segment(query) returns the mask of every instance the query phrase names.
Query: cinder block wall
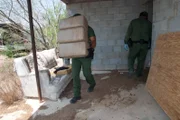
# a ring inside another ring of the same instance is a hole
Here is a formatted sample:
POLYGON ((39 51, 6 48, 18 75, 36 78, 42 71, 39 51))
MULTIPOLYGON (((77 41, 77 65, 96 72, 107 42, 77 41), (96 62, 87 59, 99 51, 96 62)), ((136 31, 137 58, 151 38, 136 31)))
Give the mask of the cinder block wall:
POLYGON ((180 0, 154 0, 153 5, 154 6, 153 9, 153 41, 154 39, 153 45, 153 49, 155 46, 156 40, 159 34, 164 33, 171 32, 180 31, 180 0))
POLYGON ((113 0, 113 1, 91 2, 85 3, 71 4, 67 6, 68 13, 71 17, 74 13, 80 13, 84 15, 85 15, 88 20, 89 24, 94 30, 97 37, 97 46, 95 51, 95 55, 94 59, 92 63, 93 67, 93 69, 98 70, 106 70, 123 69, 127 69, 127 56, 128 52, 127 52, 123 49, 125 33, 126 33, 128 26, 131 20, 138 17, 139 13, 144 10, 147 10, 147 6, 143 4, 144 0, 113 0))

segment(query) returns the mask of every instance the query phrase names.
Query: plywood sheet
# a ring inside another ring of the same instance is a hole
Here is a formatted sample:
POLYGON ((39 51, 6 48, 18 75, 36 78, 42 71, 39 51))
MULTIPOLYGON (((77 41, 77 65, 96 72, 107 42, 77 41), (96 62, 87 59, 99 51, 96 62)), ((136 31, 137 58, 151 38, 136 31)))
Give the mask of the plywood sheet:
POLYGON ((169 33, 160 35, 156 43, 156 46, 155 51, 153 57, 152 63, 146 86, 151 94, 159 104, 172 120, 180 120, 180 32, 177 32, 173 33, 169 33))

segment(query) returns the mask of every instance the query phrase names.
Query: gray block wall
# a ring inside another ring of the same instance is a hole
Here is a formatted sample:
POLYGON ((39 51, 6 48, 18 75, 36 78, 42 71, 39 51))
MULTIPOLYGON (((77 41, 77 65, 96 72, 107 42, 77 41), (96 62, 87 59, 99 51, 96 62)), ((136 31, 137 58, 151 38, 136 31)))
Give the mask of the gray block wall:
POLYGON ((125 33, 126 33, 128 26, 131 20, 138 17, 139 13, 144 10, 147 10, 147 6, 143 4, 142 0, 115 0, 111 1, 93 2, 84 3, 72 4, 67 6, 68 13, 71 17, 74 13, 80 13, 84 15, 88 20, 90 26, 94 29, 97 39, 97 47, 96 47, 94 59, 92 63, 92 68, 96 70, 106 70, 123 69, 127 69, 127 58, 128 52, 123 49, 125 33))
POLYGON ((157 39, 159 34, 165 33, 172 32, 180 31, 180 0, 154 0, 153 5, 153 41, 153 48, 155 48, 156 39, 157 39))

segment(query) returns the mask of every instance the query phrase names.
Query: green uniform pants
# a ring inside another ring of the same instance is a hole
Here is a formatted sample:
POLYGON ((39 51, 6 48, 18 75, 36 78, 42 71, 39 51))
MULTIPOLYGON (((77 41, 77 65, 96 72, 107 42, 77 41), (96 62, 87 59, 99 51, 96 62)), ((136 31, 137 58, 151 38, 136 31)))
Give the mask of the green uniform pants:
POLYGON ((128 59, 128 64, 129 72, 134 72, 134 64, 136 57, 137 59, 137 63, 138 61, 137 65, 137 69, 136 74, 139 75, 137 76, 142 75, 143 71, 146 58, 146 57, 148 50, 148 44, 144 44, 134 43, 132 47, 130 49, 128 59))
POLYGON ((79 97, 81 93, 80 90, 81 92, 81 83, 79 75, 80 73, 81 67, 82 65, 83 73, 84 75, 88 84, 90 84, 90 87, 94 87, 96 84, 94 78, 92 74, 91 67, 91 63, 92 59, 90 58, 73 58, 72 61, 72 69, 73 85, 74 97, 79 97))

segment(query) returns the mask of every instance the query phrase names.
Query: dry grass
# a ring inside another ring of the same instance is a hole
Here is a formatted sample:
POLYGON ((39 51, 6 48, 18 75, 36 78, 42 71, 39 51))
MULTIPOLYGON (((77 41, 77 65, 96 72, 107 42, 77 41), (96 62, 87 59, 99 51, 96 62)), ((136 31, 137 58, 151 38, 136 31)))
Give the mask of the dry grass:
POLYGON ((21 87, 21 83, 20 83, 19 79, 13 69, 13 60, 8 58, 3 58, 5 59, 0 59, 1 62, 0 67, 0 99, 4 101, 4 102, 8 104, 12 104, 13 102, 18 100, 21 99, 22 99, 23 95, 21 87))

